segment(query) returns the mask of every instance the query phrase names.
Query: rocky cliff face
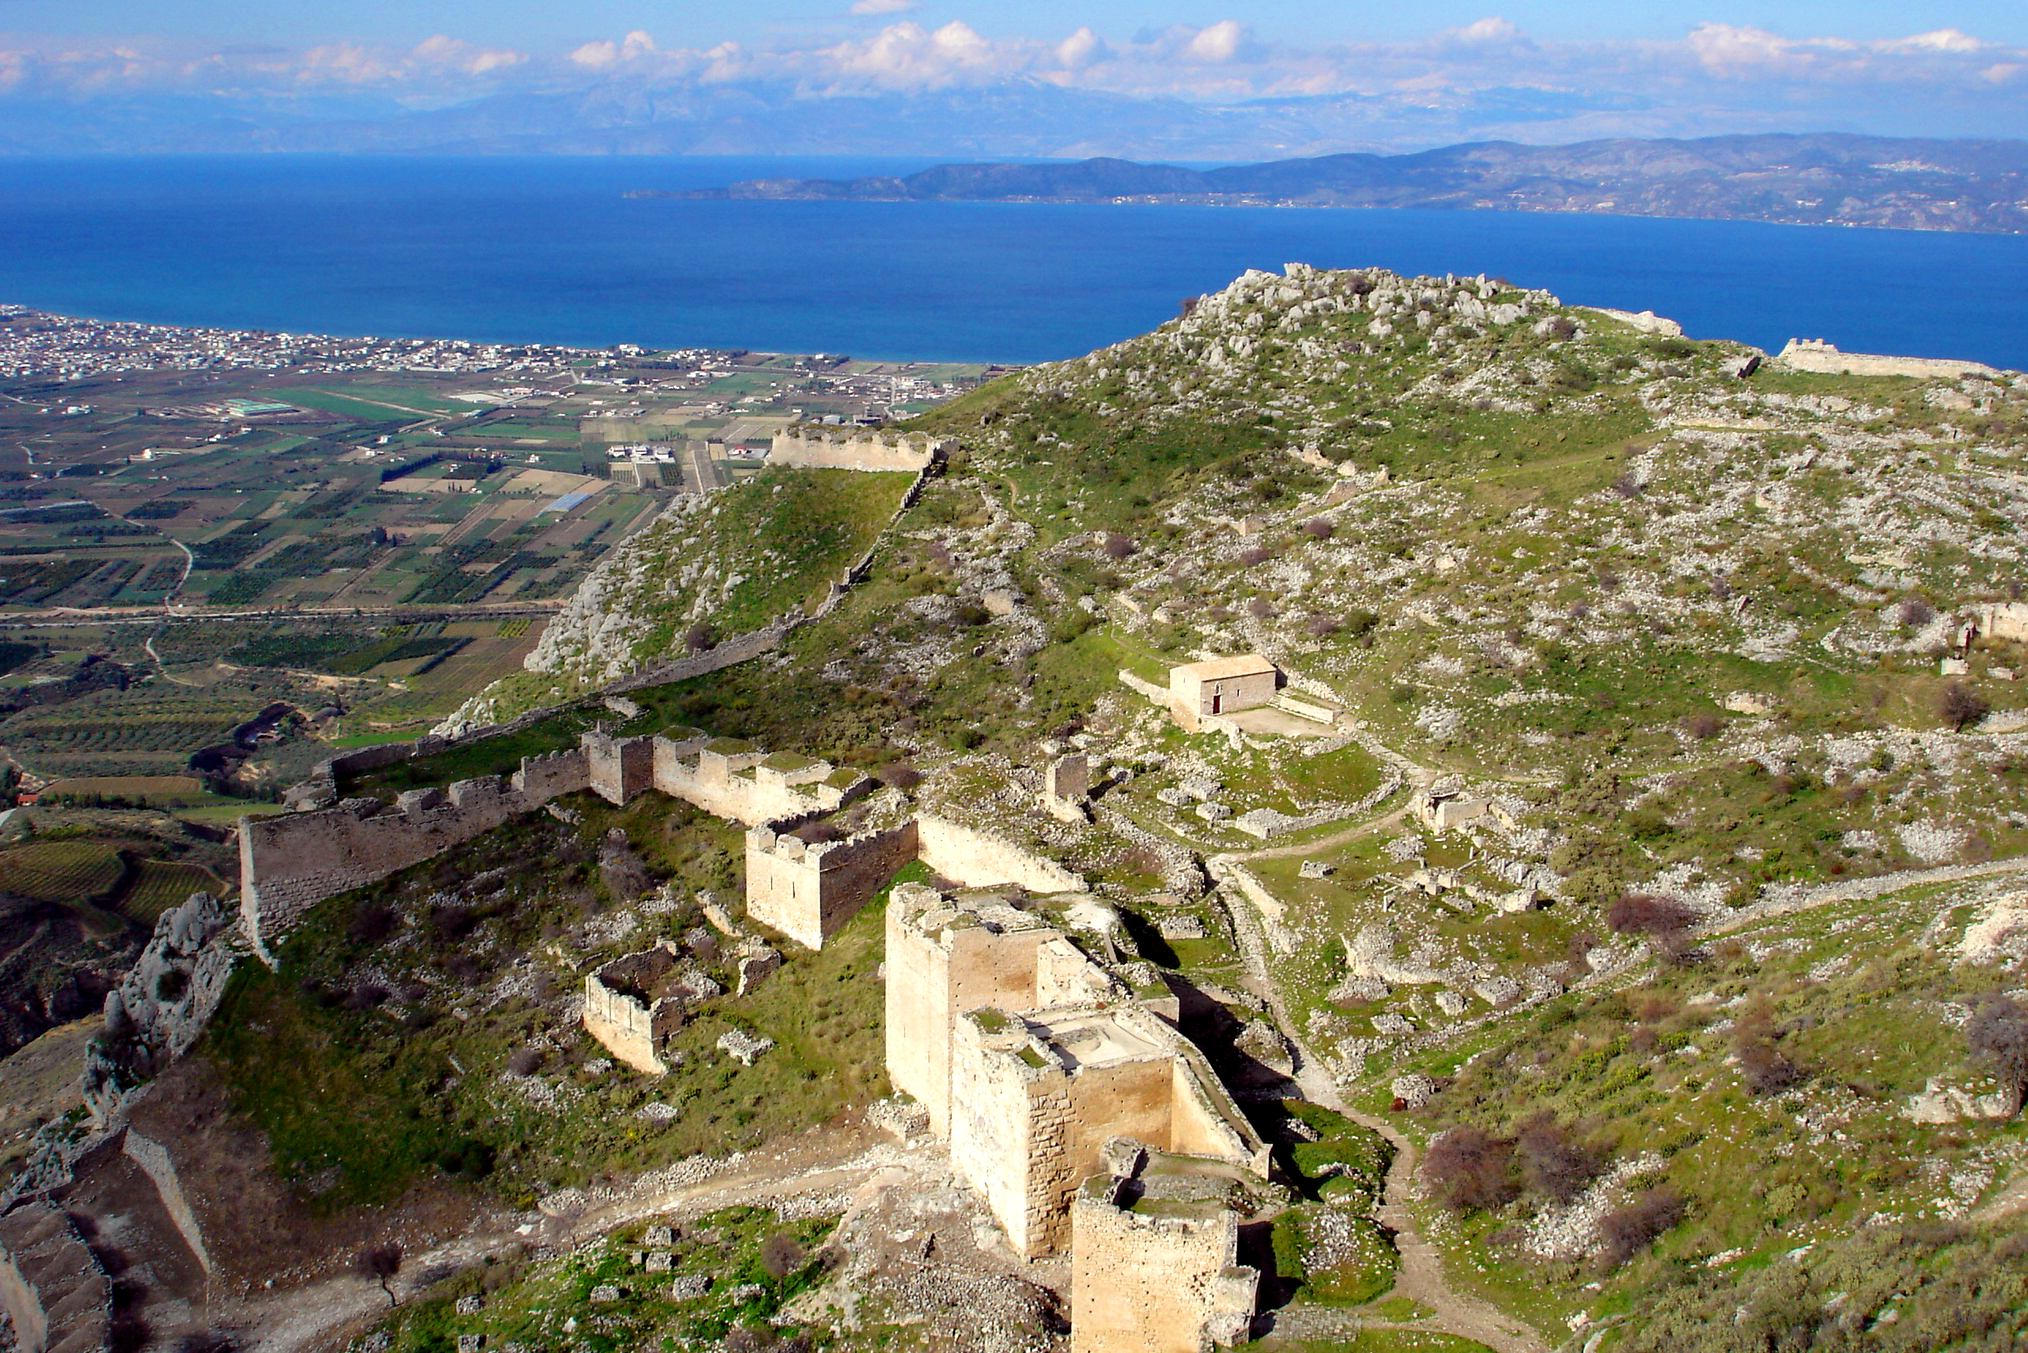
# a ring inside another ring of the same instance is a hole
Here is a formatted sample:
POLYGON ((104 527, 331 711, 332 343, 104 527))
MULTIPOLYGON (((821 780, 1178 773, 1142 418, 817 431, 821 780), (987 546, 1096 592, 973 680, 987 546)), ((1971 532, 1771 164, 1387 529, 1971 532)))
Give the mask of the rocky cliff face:
POLYGON ((218 900, 201 892, 160 916, 155 933, 118 987, 106 997, 104 1031, 88 1052, 84 1076, 85 1103, 98 1123, 111 1124, 126 1093, 156 1074, 187 1051, 200 1036, 223 995, 237 955, 225 938, 232 918, 218 900))

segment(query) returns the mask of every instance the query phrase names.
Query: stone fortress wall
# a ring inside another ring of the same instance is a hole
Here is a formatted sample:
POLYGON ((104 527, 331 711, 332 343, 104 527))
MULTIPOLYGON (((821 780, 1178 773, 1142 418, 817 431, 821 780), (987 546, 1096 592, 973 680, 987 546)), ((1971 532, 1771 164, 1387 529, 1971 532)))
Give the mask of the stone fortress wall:
POLYGON ((97 1353, 112 1346, 113 1282, 63 1209, 44 1197, 18 1203, 0 1217, 0 1303, 12 1324, 13 1342, 25 1353, 97 1353))
POLYGON ((1999 379, 2003 373, 1988 365, 1971 361, 1865 354, 1845 353, 1825 340, 1791 338, 1777 356, 1775 361, 1792 369, 1821 374, 1863 376, 1880 376, 1954 380, 1970 375, 1999 379))
POLYGON ((893 471, 920 473, 955 448, 956 442, 919 433, 903 433, 799 423, 776 435, 767 462, 770 467, 837 469, 866 472, 893 471))
POLYGON ((1013 843, 946 819, 923 813, 837 842, 807 843, 790 834, 792 828, 847 807, 873 790, 867 777, 812 758, 767 752, 742 742, 687 730, 670 735, 620 738, 596 731, 584 734, 579 747, 526 759, 511 777, 483 777, 402 793, 390 807, 372 799, 349 799, 329 807, 241 821, 242 925, 256 952, 272 964, 272 947, 320 900, 382 879, 440 854, 566 794, 588 789, 619 806, 652 789, 747 827, 747 902, 752 918, 816 949, 908 862, 919 858, 939 873, 969 885, 1016 884, 1044 894, 1085 890, 1080 876, 1013 843))
POLYGON ((269 944, 294 928, 311 907, 325 898, 376 881, 446 851, 562 795, 590 787, 589 761, 584 747, 525 759, 512 777, 490 776, 455 782, 446 789, 420 789, 401 793, 391 807, 372 799, 350 798, 328 808, 240 820, 242 925, 257 954, 272 963, 269 944))
POLYGON ((149 1179, 176 1229, 207 1277, 213 1272, 213 1263, 205 1243, 202 1228, 196 1213, 183 1189, 172 1155, 165 1145, 129 1126, 123 1135, 122 1150, 149 1179))
POLYGON ((645 1074, 662 1075, 670 1069, 659 1053, 665 1039, 683 1024, 684 1003, 654 994, 657 984, 677 967, 674 946, 665 945, 625 956, 599 967, 585 977, 582 1021, 589 1033, 630 1068, 645 1074))

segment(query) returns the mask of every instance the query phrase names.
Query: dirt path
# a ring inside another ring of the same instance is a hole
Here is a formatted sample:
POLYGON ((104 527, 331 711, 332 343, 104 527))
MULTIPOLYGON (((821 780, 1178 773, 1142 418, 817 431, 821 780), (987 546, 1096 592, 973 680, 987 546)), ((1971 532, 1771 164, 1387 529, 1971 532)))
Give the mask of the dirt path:
POLYGON ((1974 880, 2028 871, 2028 855, 1981 864, 1941 866, 1929 869, 1902 871, 1816 887, 1793 897, 1749 905, 1700 933, 1706 936, 1724 935, 1753 924, 1840 902, 1878 898, 1907 889, 1933 884, 1974 880))
MULTIPOLYGON (((1395 1284, 1386 1296, 1407 1297, 1434 1312, 1430 1319, 1412 1327, 1444 1331, 1479 1341, 1499 1353, 1542 1353, 1548 1346, 1532 1328, 1485 1302, 1450 1287, 1437 1249, 1422 1236, 1410 1205, 1419 1153, 1415 1146, 1389 1122, 1357 1110, 1345 1101, 1327 1064, 1313 1054, 1298 1032, 1267 966, 1265 938, 1248 902, 1240 898, 1230 908, 1249 987, 1262 997, 1295 1050, 1295 1079, 1306 1097, 1381 1134, 1395 1150, 1375 1218, 1392 1233, 1401 1261, 1395 1284)), ((1382 1327, 1390 1322, 1366 1322, 1348 1312, 1350 1327, 1382 1327)))
POLYGON ((1397 826, 1408 818, 1413 805, 1411 801, 1380 817, 1347 827, 1320 838, 1278 846, 1269 846, 1247 851, 1229 853, 1224 857, 1243 863, 1254 860, 1282 858, 1303 855, 1311 855, 1339 848, 1363 837, 1397 826))

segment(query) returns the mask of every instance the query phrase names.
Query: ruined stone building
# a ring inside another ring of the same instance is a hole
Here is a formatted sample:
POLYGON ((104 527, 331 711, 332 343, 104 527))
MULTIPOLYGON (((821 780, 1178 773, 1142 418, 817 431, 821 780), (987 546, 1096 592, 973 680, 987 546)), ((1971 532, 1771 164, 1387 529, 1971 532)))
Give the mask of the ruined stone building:
POLYGON ((589 1033, 626 1065, 645 1074, 664 1075, 670 1068, 660 1055, 665 1040, 681 1027, 688 1002, 695 992, 681 989, 687 977, 675 944, 664 941, 661 945, 608 962, 586 976, 582 1021, 589 1033))

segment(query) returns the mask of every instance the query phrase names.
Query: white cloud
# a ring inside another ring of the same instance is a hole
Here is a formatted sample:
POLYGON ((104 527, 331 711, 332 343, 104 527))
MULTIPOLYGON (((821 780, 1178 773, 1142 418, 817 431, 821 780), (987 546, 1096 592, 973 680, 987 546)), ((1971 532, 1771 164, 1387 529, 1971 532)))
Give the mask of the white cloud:
POLYGON ((933 31, 911 20, 886 27, 868 41, 842 43, 813 55, 817 58, 813 75, 831 82, 860 83, 895 89, 925 89, 1006 74, 1027 66, 1031 52, 1025 44, 994 45, 962 21, 952 21, 933 31))
MULTIPOLYGON (((656 81, 658 89, 734 89, 761 102, 992 86, 1019 80, 1125 97, 1161 97, 1211 106, 1259 98, 1333 98, 1341 149, 1412 138, 1424 145, 1488 134, 1542 142, 1612 134, 1655 135, 1828 127, 1939 130, 2018 126, 2020 92, 2028 82, 2028 49, 1986 41, 1953 27, 1869 41, 1717 23, 1702 23, 1674 40, 1569 42, 1532 38, 1504 16, 1489 14, 1473 22, 1408 40, 1298 46, 1262 40, 1234 17, 1204 26, 1176 25, 1109 39, 1093 24, 1052 39, 984 35, 962 21, 934 25, 904 17, 819 43, 779 39, 748 48, 733 44, 663 47, 645 30, 540 55, 438 34, 409 49, 339 41, 308 48, 242 46, 214 49, 162 39, 86 42, 9 40, 0 52, 0 96, 157 88, 232 95, 320 88, 444 104, 502 89, 584 90, 597 81, 656 81)), ((1078 134, 1100 147, 1117 135, 1103 125, 1078 134)), ((1292 128, 1313 115, 1293 109, 1292 128)))
POLYGON ((1955 28, 1945 28, 1901 38, 1873 43, 1876 50, 1888 52, 1965 54, 1980 52, 1988 46, 1984 41, 1955 28))
POLYGON ((1186 50, 1191 59, 1210 64, 1220 64, 1232 61, 1239 55, 1247 37, 1246 30, 1236 20, 1226 19, 1203 28, 1191 39, 1186 50))
POLYGON ((1521 36, 1521 30, 1510 21, 1502 17, 1487 16, 1462 27, 1451 30, 1445 35, 1455 42, 1466 44, 1497 44, 1510 43, 1521 36))
POLYGON ((478 76, 511 69, 524 63, 530 58, 524 53, 506 48, 484 48, 443 35, 436 35, 417 45, 412 54, 417 61, 425 65, 455 69, 469 75, 478 76))
POLYGON ((622 41, 595 41, 584 44, 570 54, 570 61, 580 67, 593 70, 602 70, 655 55, 658 50, 657 44, 651 35, 641 30, 630 31, 622 41))
POLYGON ((848 11, 854 16, 869 16, 890 15, 910 11, 916 7, 916 0, 855 0, 848 11))
POLYGON ((1107 53, 1106 45, 1089 26, 1083 26, 1057 44, 1054 54, 1057 62, 1063 69, 1071 71, 1082 69, 1107 53))

